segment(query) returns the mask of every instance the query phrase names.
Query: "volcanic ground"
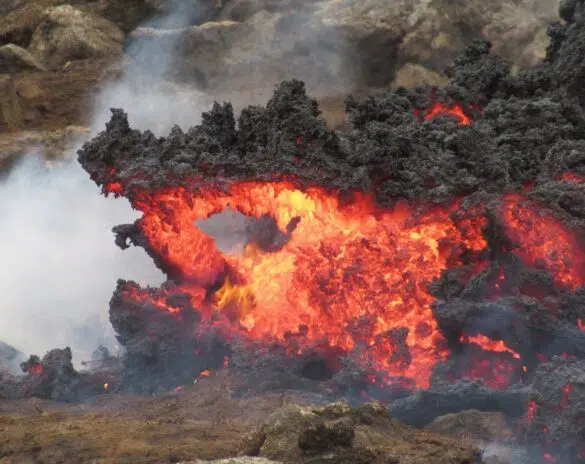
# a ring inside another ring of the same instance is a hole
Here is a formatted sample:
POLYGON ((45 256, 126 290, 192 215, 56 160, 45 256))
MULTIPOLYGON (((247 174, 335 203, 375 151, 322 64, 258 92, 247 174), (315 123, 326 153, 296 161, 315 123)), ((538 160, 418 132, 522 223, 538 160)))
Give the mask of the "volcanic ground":
MULTIPOLYGON (((351 129, 341 132, 329 130, 301 81, 283 81, 265 107, 247 107, 236 120, 230 103, 217 104, 186 132, 177 127, 165 138, 131 129, 124 111, 116 108, 105 130, 81 148, 78 161, 105 193, 126 197, 143 216, 134 223, 114 227, 118 247, 142 246, 169 279, 159 288, 142 288, 133 282, 120 280, 110 303, 110 319, 125 353, 119 388, 123 391, 151 392, 188 383, 212 370, 230 366, 241 380, 237 393, 243 396, 275 390, 299 390, 357 402, 373 398, 387 402, 394 417, 420 427, 442 414, 471 408, 501 411, 517 426, 518 440, 534 449, 534 461, 573 463, 585 461, 585 149, 585 23, 580 2, 562 2, 561 15, 567 23, 551 25, 547 60, 532 69, 513 76, 506 61, 490 53, 490 43, 476 40, 448 71, 450 82, 443 88, 399 89, 345 102, 351 129), (244 224, 240 246, 225 250, 200 225, 202 221, 225 211, 238 211, 244 224)), ((66 397, 80 382, 70 370, 70 351, 56 351, 22 365, 46 396, 66 397)))

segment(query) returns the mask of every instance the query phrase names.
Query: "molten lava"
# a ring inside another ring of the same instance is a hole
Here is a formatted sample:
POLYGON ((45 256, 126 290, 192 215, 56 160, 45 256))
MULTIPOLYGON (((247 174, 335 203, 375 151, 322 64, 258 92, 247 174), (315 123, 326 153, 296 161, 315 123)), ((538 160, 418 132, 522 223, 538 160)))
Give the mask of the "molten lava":
POLYGON ((502 215, 505 225, 507 235, 517 243, 518 247, 515 251, 523 260, 526 265, 543 268, 552 274, 557 284, 573 290, 585 284, 585 254, 578 241, 576 234, 563 225, 553 214, 542 210, 536 205, 529 203, 517 194, 509 194, 502 199, 502 215))
MULTIPOLYGON (((458 264, 461 253, 480 252, 487 245, 480 231, 486 222, 481 218, 456 222, 449 215, 456 207, 431 210, 419 215, 402 206, 389 211, 377 208, 370 196, 356 193, 352 202, 342 203, 335 193, 316 188, 301 191, 291 183, 270 183, 250 182, 231 185, 229 191, 210 188, 193 194, 181 188, 138 195, 134 205, 145 213, 139 223, 154 252, 180 274, 179 288, 193 295, 194 304, 208 320, 218 311, 225 313, 231 330, 236 330, 251 339, 283 342, 293 334, 297 344, 296 353, 316 346, 333 348, 345 352, 361 347, 361 360, 385 375, 390 383, 394 378, 409 379, 418 387, 428 387, 433 364, 445 358, 448 353, 431 311, 432 298, 426 286, 450 265, 458 264), (243 254, 225 255, 216 247, 213 239, 195 227, 194 222, 228 208, 235 208, 247 216, 262 217, 269 214, 283 232, 293 220, 297 224, 285 245, 276 252, 266 252, 253 243, 248 243, 243 254), (210 301, 202 302, 205 289, 221 283, 210 301)), ((156 306, 173 312, 161 297, 152 295, 151 300, 156 306)))
POLYGON ((458 119, 459 124, 463 125, 467 125, 471 124, 472 120, 465 112, 461 106, 457 104, 449 105, 445 105, 441 103, 435 103, 431 108, 426 111, 423 117, 426 121, 433 119, 439 116, 443 116, 448 115, 454 117, 458 119))
POLYGON ((40 363, 36 363, 31 365, 28 367, 28 372, 38 377, 42 376, 44 373, 44 366, 40 363))
MULTIPOLYGON (((416 212, 401 204, 390 210, 377 207, 370 195, 354 192, 352 200, 342 201, 337 193, 314 187, 301 190, 293 182, 240 182, 227 187, 208 186, 193 193, 184 188, 170 188, 154 192, 139 192, 132 197, 134 206, 144 212, 139 225, 153 253, 160 258, 177 283, 175 291, 190 295, 192 304, 206 320, 222 325, 227 334, 237 332, 251 340, 282 343, 293 355, 317 348, 325 352, 349 353, 357 349, 360 362, 382 374, 386 382, 422 388, 428 387, 433 366, 450 354, 431 311, 432 298, 427 286, 447 268, 461 263, 461 257, 477 256, 487 247, 482 230, 486 223, 483 215, 468 213, 453 215, 459 205, 416 212), (284 240, 280 246, 267 251, 254 241, 246 243, 241 254, 224 254, 216 246, 214 239, 195 227, 195 220, 205 219, 228 208, 235 209, 250 217, 273 219, 284 240), (223 315, 220 323, 213 318, 218 312, 223 315)), ((523 246, 514 251, 529 265, 544 267, 561 284, 574 289, 585 282, 584 259, 573 235, 559 220, 518 195, 510 194, 502 199, 501 216, 508 235, 523 246)), ((502 342, 477 335, 462 338, 460 342, 477 345, 484 351, 505 355, 501 361, 479 359, 464 376, 482 378, 495 388, 505 388, 517 367, 512 361, 521 357, 502 342)), ((148 301, 161 310, 178 313, 180 308, 168 304, 166 291, 153 292, 134 287, 125 289, 126 295, 138 301, 148 301)))
POLYGON ((473 337, 461 336, 460 341, 463 343, 472 343, 476 344, 486 351, 505 353, 511 354, 514 359, 520 359, 520 355, 506 346, 502 340, 496 341, 482 335, 474 336, 473 337))

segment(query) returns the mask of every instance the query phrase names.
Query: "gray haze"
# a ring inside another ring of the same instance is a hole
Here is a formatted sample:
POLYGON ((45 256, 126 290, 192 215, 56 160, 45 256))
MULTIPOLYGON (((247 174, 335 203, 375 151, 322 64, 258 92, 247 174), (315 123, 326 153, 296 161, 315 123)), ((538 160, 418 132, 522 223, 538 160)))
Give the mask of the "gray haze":
POLYGON ((39 158, 31 156, 13 170, 7 179, 0 183, 0 228, 2 300, 0 306, 0 339, 28 354, 43 354, 50 348, 71 346, 76 362, 89 358, 90 353, 101 343, 115 349, 115 340, 108 319, 108 303, 119 277, 135 279, 140 282, 158 284, 163 278, 142 249, 131 249, 123 252, 114 245, 111 229, 114 225, 130 221, 138 216, 125 200, 101 197, 98 188, 76 162, 69 161, 54 165, 50 170, 39 158))

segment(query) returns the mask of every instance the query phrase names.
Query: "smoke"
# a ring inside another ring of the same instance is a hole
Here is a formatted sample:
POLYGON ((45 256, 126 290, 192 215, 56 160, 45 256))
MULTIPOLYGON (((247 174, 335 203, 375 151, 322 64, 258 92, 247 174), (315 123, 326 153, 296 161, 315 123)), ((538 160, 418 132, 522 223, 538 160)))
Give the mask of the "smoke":
POLYGON ((532 450, 527 447, 509 442, 505 443, 500 443, 494 442, 479 446, 482 448, 482 457, 486 462, 518 464, 524 464, 532 462, 537 462, 541 460, 542 452, 535 454, 535 450, 532 450))
MULTIPOLYGON (((101 344, 116 351, 115 335, 108 318, 108 304, 118 277, 135 280, 142 285, 160 285, 164 278, 141 249, 133 248, 123 251, 116 247, 111 229, 114 225, 132 222, 140 215, 130 207, 126 199, 105 198, 69 152, 68 159, 49 166, 42 160, 42 153, 31 147, 29 155, 0 179, 0 241, 3 245, 0 279, 4 289, 0 309, 0 339, 27 354, 42 354, 51 348, 71 346, 76 364, 90 358, 92 352, 101 344)), ((127 48, 126 54, 132 57, 132 63, 123 79, 105 88, 97 99, 94 111, 92 134, 102 130, 109 118, 111 107, 125 107, 134 127, 164 134, 175 124, 189 126, 199 122, 202 109, 199 100, 202 94, 187 86, 174 85, 161 79, 171 63, 175 43, 134 40, 127 48)), ((195 21, 202 13, 201 2, 173 2, 171 10, 165 17, 156 19, 156 26, 163 28, 182 28, 195 21)))
POLYGON ((116 341, 108 319, 108 303, 117 278, 123 276, 143 283, 158 284, 164 279, 142 250, 134 249, 123 252, 113 245, 112 225, 133 220, 137 215, 125 200, 101 197, 98 189, 75 161, 63 161, 49 168, 40 158, 31 155, 18 165, 0 185, 0 242, 2 246, 2 264, 0 274, 3 289, 0 310, 0 339, 24 352, 41 354, 54 347, 71 346, 76 361, 85 360, 100 343, 113 348, 116 341))
MULTIPOLYGON (((76 362, 89 358, 91 352, 101 344, 115 349, 115 336, 108 319, 108 303, 118 277, 135 280, 142 284, 158 285, 164 279, 142 250, 132 248, 123 252, 114 246, 111 226, 131 222, 138 216, 124 199, 104 198, 75 160, 61 161, 49 169, 31 147, 31 154, 0 181, 0 237, 3 248, 0 276, 4 289, 0 314, 0 339, 27 353, 42 354, 51 348, 71 346, 76 362)), ((110 117, 110 107, 121 107, 127 110, 132 127, 164 135, 175 124, 186 127, 199 123, 201 116, 213 99, 191 83, 174 84, 164 77, 177 62, 181 49, 181 34, 172 34, 165 40, 152 40, 138 36, 129 42, 125 52, 130 58, 129 70, 122 79, 104 88, 96 100, 92 121, 92 134, 102 130, 110 117)), ((328 48, 315 46, 319 40, 314 29, 306 25, 303 16, 288 21, 277 42, 251 40, 255 49, 247 50, 236 40, 226 45, 224 62, 236 60, 249 64, 240 79, 270 95, 273 89, 268 82, 297 76, 318 85, 323 65, 332 65, 342 76, 339 51, 327 52, 328 48), (270 69, 265 67, 272 57, 294 55, 298 58, 290 68, 281 60, 270 69), (300 37, 314 46, 299 48, 292 36, 300 37), (264 73, 271 75, 268 81, 261 78, 264 73), (255 56, 263 57, 256 63, 255 56)), ((147 25, 163 32, 186 28, 203 20, 208 11, 208 2, 192 1, 172 2, 169 14, 147 25)), ((218 241, 218 246, 225 250, 240 246, 245 239, 242 217, 230 212, 215 217, 207 224, 198 224, 218 241)), ((255 102, 253 97, 226 92, 236 108, 255 102)), ((251 22, 253 38, 268 19, 264 11, 251 22)), ((219 88, 229 89, 234 75, 227 72, 219 88)), ((341 39, 328 35, 327 42, 341 44, 341 39)), ((221 101, 223 95, 219 89, 212 97, 221 101)))
MULTIPOLYGON (((121 80, 105 88, 96 99, 96 107, 94 111, 93 126, 94 131, 101 131, 111 115, 110 108, 124 108, 128 115, 130 123, 136 129, 149 130, 161 136, 167 133, 174 124, 185 127, 197 124, 200 120, 204 94, 194 86, 186 85, 179 86, 163 79, 175 59, 175 54, 180 38, 177 34, 172 34, 169 40, 151 40, 140 36, 130 40, 126 47, 125 54, 131 59, 126 73, 121 80)), ((148 25, 163 30, 181 29, 198 20, 203 15, 205 10, 201 1, 177 1, 171 2, 169 11, 164 17, 156 18, 148 25)))
MULTIPOLYGON (((237 112, 247 105, 265 103, 280 82, 294 78, 303 80, 312 95, 321 96, 348 94, 360 78, 361 69, 358 62, 363 52, 336 27, 327 26, 313 13, 301 11, 282 13, 270 13, 261 9, 239 25, 229 22, 201 28, 196 26, 210 18, 210 1, 179 0, 171 3, 169 12, 164 18, 157 18, 131 33, 125 52, 129 59, 126 75, 121 80, 103 90, 98 98, 93 121, 94 130, 101 130, 110 117, 110 107, 124 108, 128 115, 131 126, 137 129, 153 131, 156 135, 165 136, 175 123, 184 128, 200 123, 201 113, 209 108, 214 101, 230 101, 237 112)), ((386 51, 382 48, 379 52, 386 57, 386 51)))

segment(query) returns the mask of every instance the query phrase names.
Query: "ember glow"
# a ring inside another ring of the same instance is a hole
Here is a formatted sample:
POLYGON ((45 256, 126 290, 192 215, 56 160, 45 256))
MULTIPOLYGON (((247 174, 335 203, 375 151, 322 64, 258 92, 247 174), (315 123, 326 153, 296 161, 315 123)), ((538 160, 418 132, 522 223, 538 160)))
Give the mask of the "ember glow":
POLYGON ((424 120, 428 121, 440 116, 448 115, 457 118, 461 125, 467 125, 471 124, 472 120, 464 111, 461 105, 456 104, 452 105, 445 105, 441 103, 435 103, 430 109, 425 112, 424 116, 424 120))
POLYGON ((40 363, 35 363, 37 364, 33 364, 28 367, 28 372, 38 377, 38 376, 42 376, 44 373, 44 366, 40 363))
MULTIPOLYGON (((481 233, 484 220, 455 222, 449 214, 457 207, 431 210, 418 217, 408 208, 400 207, 388 211, 376 208, 371 196, 355 193, 353 201, 342 204, 337 195, 315 187, 302 191, 290 183, 276 183, 239 183, 231 186, 229 193, 212 188, 194 195, 181 188, 138 195, 134 205, 145 213, 140 225, 151 246, 180 276, 180 288, 193 296, 193 301, 208 320, 218 311, 225 314, 232 330, 236 330, 251 339, 283 342, 293 334, 296 341, 295 354, 316 346, 333 348, 347 353, 359 345, 365 347, 362 357, 391 382, 393 378, 408 379, 418 387, 428 387, 433 365, 448 355, 430 307, 433 300, 426 286, 451 264, 458 264, 461 252, 480 252, 487 245, 481 233), (248 243, 243 253, 235 255, 222 254, 212 239, 194 226, 195 219, 204 219, 230 206, 250 217, 273 217, 280 230, 284 232, 292 221, 298 222, 287 243, 278 251, 266 252, 254 243, 248 243), (222 282, 210 301, 203 302, 204 288, 222 282), (405 328, 404 336, 398 336, 396 330, 405 328)), ((153 305, 173 312, 161 297, 151 296, 153 305)), ((144 292, 136 298, 146 298, 144 292)))
MULTIPOLYGON (((139 192, 133 196, 133 205, 145 214, 138 223, 153 251, 174 275, 177 292, 189 295, 192 304, 207 321, 222 325, 226 334, 237 332, 250 340, 281 343, 293 356, 317 348, 324 352, 347 353, 359 348, 361 361, 381 374, 384 383, 427 389, 434 364, 446 359, 449 353, 431 310, 432 299, 427 286, 448 267, 461 264, 461 255, 479 255, 487 246, 482 230, 486 223, 484 217, 476 214, 452 219, 458 204, 415 212, 402 204, 388 210, 377 207, 371 196, 355 192, 351 201, 342 202, 337 193, 314 187, 301 190, 291 182, 240 182, 221 189, 211 186, 193 193, 182 187, 165 189, 155 192, 139 192), (195 227, 195 222, 227 209, 235 209, 249 217, 271 217, 287 240, 275 250, 266 251, 253 240, 244 245, 241 253, 224 253, 217 248, 213 238, 195 227)), ((542 214, 536 205, 526 202, 520 195, 508 195, 502 199, 501 215, 510 238, 527 245, 514 250, 527 264, 545 266, 559 283, 574 289, 585 281, 581 258, 574 236, 555 217, 542 214)), ((481 335, 462 335, 460 343, 478 345, 484 352, 501 353, 502 359, 479 359, 462 375, 472 378, 480 378, 493 388, 505 388, 516 371, 521 369, 520 356, 503 342, 481 335)), ((137 286, 124 288, 125 296, 141 302, 148 301, 158 309, 178 314, 182 308, 168 303, 168 291, 143 290, 137 286)), ((505 278, 501 271, 495 291, 505 278)))
POLYGON ((514 359, 520 359, 520 355, 506 346, 502 340, 496 341, 481 335, 470 337, 462 336, 460 340, 463 343, 473 343, 478 345, 486 351, 498 352, 511 354, 514 359))
POLYGON ((509 194, 502 200, 502 214, 508 236, 519 245, 515 251, 524 261, 527 266, 542 267, 552 274, 557 284, 571 289, 575 289, 585 284, 585 254, 577 239, 576 235, 565 226, 552 213, 543 211, 536 205, 529 203, 517 194, 509 194))

